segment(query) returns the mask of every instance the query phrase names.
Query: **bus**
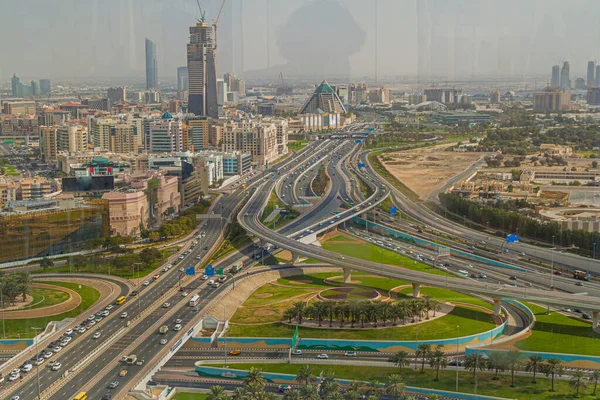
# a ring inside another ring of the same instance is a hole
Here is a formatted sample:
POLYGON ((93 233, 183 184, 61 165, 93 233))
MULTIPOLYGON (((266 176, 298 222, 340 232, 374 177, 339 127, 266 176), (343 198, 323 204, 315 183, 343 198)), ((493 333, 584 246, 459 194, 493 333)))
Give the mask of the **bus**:
POLYGON ((85 392, 80 392, 80 393, 76 395, 73 399, 74 400, 87 400, 87 393, 85 392))
POLYGON ((576 279, 588 281, 590 281, 591 277, 591 275, 585 271, 577 270, 575 270, 573 274, 573 278, 576 279))
POLYGON ((124 303, 126 301, 126 297, 125 296, 121 296, 117 298, 115 302, 116 305, 120 305, 124 303))
POLYGON ((197 294, 196 294, 190 299, 189 304, 192 308, 193 307, 197 306, 199 302, 200 298, 201 297, 197 294))
POLYGON ((467 275, 469 275, 467 271, 463 270, 458 270, 457 273, 462 276, 467 277, 469 276, 467 275))

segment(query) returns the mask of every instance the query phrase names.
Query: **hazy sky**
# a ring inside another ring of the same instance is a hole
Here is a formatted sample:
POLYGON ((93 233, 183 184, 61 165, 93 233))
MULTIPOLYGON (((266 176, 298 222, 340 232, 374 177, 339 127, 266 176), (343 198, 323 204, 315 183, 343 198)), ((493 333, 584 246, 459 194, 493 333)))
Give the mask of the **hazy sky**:
MULTIPOLYGON (((597 0, 403 0, 227 0, 219 25, 219 69, 239 74, 275 76, 279 70, 291 76, 298 73, 347 76, 357 78, 375 75, 375 40, 377 36, 378 77, 400 75, 439 76, 443 79, 487 75, 497 76, 550 73, 551 65, 563 60, 571 61, 571 77, 584 76, 587 60, 600 58, 600 8, 597 0)), ((174 78, 178 66, 185 65, 189 27, 198 15, 196 0, 0 0, 0 77, 4 81, 15 72, 24 79, 83 77, 144 77, 144 37, 152 39, 157 45, 159 78, 174 78)), ((200 0, 210 20, 217 12, 222 0, 200 0)))

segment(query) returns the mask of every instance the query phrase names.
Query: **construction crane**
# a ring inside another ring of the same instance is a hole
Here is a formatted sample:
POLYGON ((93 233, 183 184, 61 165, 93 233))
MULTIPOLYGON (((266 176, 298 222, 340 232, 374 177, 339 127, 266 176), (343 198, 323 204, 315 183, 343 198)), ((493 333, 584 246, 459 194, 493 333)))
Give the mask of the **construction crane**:
POLYGON ((227 0, 223 0, 220 7, 220 8, 215 20, 214 18, 212 21, 212 25, 214 30, 215 36, 215 49, 216 49, 218 44, 217 35, 217 25, 224 6, 226 1, 227 0))

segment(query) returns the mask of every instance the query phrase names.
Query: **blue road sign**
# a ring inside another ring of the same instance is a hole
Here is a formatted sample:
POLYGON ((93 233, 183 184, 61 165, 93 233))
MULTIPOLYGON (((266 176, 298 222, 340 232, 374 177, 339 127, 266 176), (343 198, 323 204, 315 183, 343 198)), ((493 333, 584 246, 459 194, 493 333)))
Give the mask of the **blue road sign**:
POLYGON ((512 243, 519 242, 520 237, 519 236, 519 235, 514 234, 510 234, 506 236, 506 243, 512 243))
POLYGON ((365 164, 360 162, 358 162, 358 168, 364 168, 365 166, 365 164))
POLYGON ((209 276, 213 276, 215 275, 215 271, 213 266, 209 264, 209 265, 206 266, 205 271, 205 275, 209 276))
POLYGON ((357 139, 356 138, 355 143, 361 143, 361 139, 357 139))
POLYGON ((185 269, 185 274, 188 275, 195 275, 195 267, 193 266, 191 266, 185 269))
POLYGON ((381 120, 385 120, 387 118, 385 116, 381 116, 380 118, 381 120))
POLYGON ((397 213, 397 207, 395 206, 391 206, 390 209, 390 214, 392 215, 396 215, 397 213))

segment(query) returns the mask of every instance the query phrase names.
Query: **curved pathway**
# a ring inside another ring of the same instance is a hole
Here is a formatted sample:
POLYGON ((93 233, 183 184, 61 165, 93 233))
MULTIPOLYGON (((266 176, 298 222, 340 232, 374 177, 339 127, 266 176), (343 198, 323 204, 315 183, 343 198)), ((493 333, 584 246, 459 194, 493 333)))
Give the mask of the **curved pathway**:
POLYGON ((4 312, 4 319, 15 319, 36 318, 56 315, 71 311, 79 306, 82 300, 80 295, 76 292, 70 289, 65 287, 39 283, 35 283, 32 287, 55 290, 65 292, 69 295, 69 299, 63 302, 45 307, 30 309, 7 311, 4 312))

